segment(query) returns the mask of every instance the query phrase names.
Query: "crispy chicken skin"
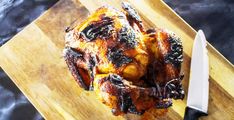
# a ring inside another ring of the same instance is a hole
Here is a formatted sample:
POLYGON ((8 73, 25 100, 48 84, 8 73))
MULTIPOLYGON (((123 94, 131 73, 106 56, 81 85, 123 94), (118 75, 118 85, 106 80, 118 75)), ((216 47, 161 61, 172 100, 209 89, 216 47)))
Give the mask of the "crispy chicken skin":
POLYGON ((131 7, 128 3, 124 2, 122 4, 123 11, 119 11, 111 7, 105 6, 98 9, 83 22, 75 27, 67 29, 65 38, 66 44, 64 51, 64 57, 69 69, 80 87, 86 90, 94 90, 101 101, 112 109, 113 115, 120 115, 126 113, 142 114, 147 110, 153 107, 160 108, 166 108, 172 105, 171 99, 184 99, 184 93, 181 82, 183 75, 180 75, 181 64, 183 60, 183 51, 181 41, 171 32, 158 28, 146 30, 144 28, 141 19, 135 9, 131 7))

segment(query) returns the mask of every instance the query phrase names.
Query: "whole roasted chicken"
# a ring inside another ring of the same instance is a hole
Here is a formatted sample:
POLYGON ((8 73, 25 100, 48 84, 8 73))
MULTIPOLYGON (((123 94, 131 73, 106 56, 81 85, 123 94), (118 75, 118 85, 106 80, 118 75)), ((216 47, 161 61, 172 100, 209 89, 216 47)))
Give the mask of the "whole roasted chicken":
POLYGON ((98 97, 103 103, 111 108, 114 115, 120 115, 126 113, 142 114, 147 110, 153 107, 160 108, 166 108, 172 105, 172 99, 184 99, 184 93, 181 82, 183 75, 180 75, 181 64, 183 60, 183 52, 182 45, 179 38, 171 32, 158 28, 145 30, 143 26, 142 21, 135 9, 130 6, 128 2, 123 2, 122 5, 123 10, 119 11, 112 7, 104 6, 98 9, 92 14, 82 23, 66 30, 66 45, 64 51, 64 57, 70 71, 81 88, 88 90, 95 91, 98 97))

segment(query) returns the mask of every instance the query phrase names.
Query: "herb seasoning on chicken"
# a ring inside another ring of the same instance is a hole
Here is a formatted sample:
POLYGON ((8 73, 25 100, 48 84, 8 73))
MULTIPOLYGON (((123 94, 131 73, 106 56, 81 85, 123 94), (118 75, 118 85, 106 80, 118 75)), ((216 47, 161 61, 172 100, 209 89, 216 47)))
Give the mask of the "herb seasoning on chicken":
POLYGON ((88 19, 73 28, 66 31, 66 45, 64 51, 64 57, 69 69, 81 88, 95 91, 99 99, 105 104, 111 108, 114 115, 120 115, 125 113, 142 114, 147 110, 153 107, 160 108, 166 108, 172 105, 172 99, 184 99, 184 93, 181 82, 183 75, 180 75, 181 64, 183 60, 183 50, 182 45, 179 39, 176 35, 169 31, 157 28, 153 29, 145 30, 140 17, 134 8, 131 7, 128 3, 124 2, 122 5, 123 10, 119 11, 111 7, 104 6, 98 9, 94 13, 90 15, 88 19))

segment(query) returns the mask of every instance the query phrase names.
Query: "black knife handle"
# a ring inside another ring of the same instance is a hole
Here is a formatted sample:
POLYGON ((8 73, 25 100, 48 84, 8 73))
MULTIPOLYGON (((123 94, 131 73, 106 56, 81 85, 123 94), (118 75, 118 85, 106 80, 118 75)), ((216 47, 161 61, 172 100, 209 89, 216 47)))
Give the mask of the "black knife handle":
POLYGON ((208 114, 204 112, 197 110, 187 106, 185 110, 184 120, 198 120, 199 117, 203 116, 207 116, 208 114))

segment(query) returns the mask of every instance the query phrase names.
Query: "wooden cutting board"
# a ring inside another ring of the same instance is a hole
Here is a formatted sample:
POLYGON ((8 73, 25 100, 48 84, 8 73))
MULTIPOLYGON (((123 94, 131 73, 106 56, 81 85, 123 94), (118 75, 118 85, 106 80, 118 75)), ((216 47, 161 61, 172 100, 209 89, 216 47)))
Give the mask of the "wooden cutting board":
MULTIPOLYGON (((74 21, 80 22, 86 18, 90 12, 103 5, 107 4, 120 9, 120 0, 114 0, 60 0, 57 4, 47 11, 40 17, 28 26, 11 40, 0 48, 0 65, 15 83, 42 115, 45 119, 52 120, 71 120, 80 119, 85 120, 126 119, 162 119, 181 120, 183 117, 186 104, 186 98, 183 100, 174 101, 173 107, 168 109, 168 113, 162 116, 157 116, 161 110, 151 109, 141 116, 133 115, 118 116, 118 117, 112 115, 109 108, 98 101, 93 92, 86 92, 80 89, 69 72, 62 56, 62 52, 64 45, 64 31, 65 27, 70 25, 74 21)), ((218 120, 222 119, 227 120, 234 119, 234 66, 229 62, 208 43, 208 51, 210 68, 209 71, 210 73, 209 106, 208 110, 209 116, 200 118, 202 119, 213 120, 218 120)), ((136 1, 129 1, 138 11, 143 18, 146 27, 156 27, 165 28, 175 32, 182 40, 184 48, 184 56, 183 71, 185 75, 183 83, 186 94, 187 92, 190 69, 190 62, 193 40, 196 33, 193 29, 166 5, 163 1, 155 0, 140 0, 136 1)))

